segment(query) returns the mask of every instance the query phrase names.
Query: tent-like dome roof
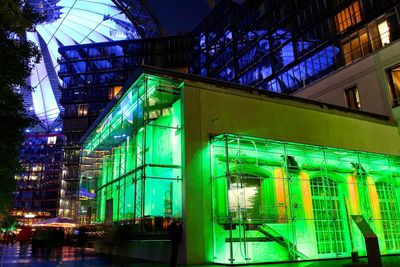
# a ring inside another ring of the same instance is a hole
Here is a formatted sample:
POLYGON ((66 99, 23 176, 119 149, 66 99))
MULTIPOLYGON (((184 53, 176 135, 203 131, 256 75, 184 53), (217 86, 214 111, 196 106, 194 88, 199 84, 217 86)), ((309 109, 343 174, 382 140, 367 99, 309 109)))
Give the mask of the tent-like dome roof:
POLYGON ((143 0, 29 0, 30 4, 44 16, 45 21, 36 27, 36 32, 27 32, 27 38, 37 44, 42 54, 42 61, 36 65, 28 82, 35 90, 31 92, 24 92, 25 101, 29 110, 35 113, 46 130, 51 130, 55 121, 59 116, 61 107, 59 103, 60 93, 59 89, 60 81, 57 75, 59 68, 57 61, 59 47, 71 45, 94 43, 157 36, 160 32, 160 26, 149 8, 143 0))

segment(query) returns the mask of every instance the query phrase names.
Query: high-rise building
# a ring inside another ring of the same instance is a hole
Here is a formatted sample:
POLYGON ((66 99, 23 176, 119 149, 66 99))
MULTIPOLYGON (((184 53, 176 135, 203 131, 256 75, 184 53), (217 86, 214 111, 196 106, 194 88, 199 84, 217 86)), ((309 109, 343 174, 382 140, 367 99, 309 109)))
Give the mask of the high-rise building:
MULTIPOLYGON (((26 169, 26 173, 16 177, 18 185, 15 194, 15 213, 18 217, 23 212, 39 211, 52 216, 56 215, 54 205, 40 205, 48 198, 54 201, 54 196, 46 193, 45 185, 35 186, 35 193, 31 194, 21 190, 33 189, 31 184, 39 180, 44 182, 49 180, 55 183, 56 174, 47 167, 41 170, 42 166, 50 166, 55 161, 60 162, 59 156, 63 151, 63 145, 59 142, 65 142, 65 138, 60 136, 62 129, 61 115, 64 111, 60 103, 61 94, 60 87, 61 79, 57 76, 60 66, 57 61, 59 48, 68 45, 91 44, 95 43, 157 36, 161 32, 159 23, 145 2, 136 0, 71 1, 55 0, 44 1, 38 0, 28 0, 29 4, 43 16, 44 20, 36 27, 36 32, 26 32, 26 38, 37 45, 42 55, 41 61, 36 66, 26 83, 34 88, 34 90, 25 90, 21 89, 27 110, 38 119, 38 124, 27 130, 26 140, 20 155, 21 163, 26 169), (47 139, 57 136, 57 144, 47 145, 47 139), (46 151, 51 147, 51 155, 57 154, 57 159, 45 155, 46 151), (37 166, 31 168, 31 158, 37 166), (40 171, 40 180, 35 174, 40 171)), ((60 187, 74 187, 61 178, 62 171, 57 169, 58 173, 58 194, 62 199, 65 193, 60 187)), ((66 203, 59 203, 57 208, 64 207, 66 203)), ((69 216, 69 212, 62 215, 69 216)))
POLYGON ((12 214, 22 223, 30 223, 57 216, 59 211, 60 203, 60 196, 61 180, 63 161, 63 153, 62 148, 65 142, 65 138, 61 133, 61 128, 56 128, 54 133, 30 133, 28 128, 25 136, 25 140, 22 147, 19 158, 21 165, 23 171, 16 176, 17 184, 13 199, 14 199, 12 214))
POLYGON ((345 1, 341 0, 327 0, 299 1, 295 0, 277 1, 260 0, 252 1, 237 1, 221 0, 211 12, 192 33, 190 72, 196 74, 252 86, 269 91, 295 95, 376 113, 392 116, 391 106, 399 106, 398 67, 400 63, 400 54, 398 49, 400 8, 398 1, 360 0, 345 1))
MULTIPOLYGON (((143 64, 157 66, 174 69, 185 72, 187 71, 187 35, 166 37, 146 38, 84 45, 68 46, 59 49, 61 56, 58 61, 60 65, 59 77, 63 81, 60 89, 62 96, 60 101, 64 109, 63 119, 63 133, 66 137, 66 144, 64 148, 65 155, 64 162, 65 170, 63 180, 67 181, 64 195, 61 201, 60 215, 65 216, 74 216, 75 211, 74 204, 78 197, 80 139, 86 131, 111 100, 116 97, 122 86, 138 65, 143 64)), ((78 219, 85 221, 83 217, 78 219)))

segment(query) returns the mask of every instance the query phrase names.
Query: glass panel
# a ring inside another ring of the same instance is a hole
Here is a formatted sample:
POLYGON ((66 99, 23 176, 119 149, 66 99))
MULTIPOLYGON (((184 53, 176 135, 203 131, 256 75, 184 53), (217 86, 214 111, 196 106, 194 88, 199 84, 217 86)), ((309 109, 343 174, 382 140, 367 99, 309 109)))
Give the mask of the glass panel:
POLYGON ((136 225, 135 229, 148 234, 155 232, 160 233, 164 231, 165 223, 171 216, 182 218, 182 182, 181 161, 182 120, 180 95, 182 83, 172 80, 159 78, 149 75, 142 75, 124 94, 111 110, 86 139, 83 145, 81 169, 81 187, 89 185, 88 178, 92 181, 89 190, 96 193, 90 198, 81 196, 81 207, 91 206, 96 218, 91 221, 107 223, 131 220, 130 225, 136 225))
POLYGON ((335 15, 335 19, 336 25, 338 31, 341 32, 345 30, 349 27, 361 21, 361 15, 359 3, 360 2, 356 1, 355 2, 344 9, 335 15))
POLYGON ((398 225, 399 206, 397 196, 397 186, 382 186, 374 184, 382 180, 396 181, 400 174, 400 161, 398 157, 271 140, 229 134, 214 137, 211 141, 214 257, 214 262, 229 264, 252 263, 326 258, 349 257, 352 251, 358 251, 360 255, 366 255, 364 239, 357 227, 351 219, 351 215, 363 215, 379 237, 383 254, 398 250, 400 235, 394 232, 394 225, 398 225))
POLYGON ((389 183, 383 182, 377 182, 376 185, 376 190, 378 195, 380 212, 382 223, 383 233, 385 241, 386 250, 393 251, 391 250, 399 251, 400 247, 400 233, 398 230, 398 226, 400 222, 399 209, 398 203, 397 192, 396 187, 389 183))
POLYGON ((390 36, 388 24, 386 20, 378 24, 378 29, 380 37, 381 42, 383 46, 384 46, 390 43, 390 36))

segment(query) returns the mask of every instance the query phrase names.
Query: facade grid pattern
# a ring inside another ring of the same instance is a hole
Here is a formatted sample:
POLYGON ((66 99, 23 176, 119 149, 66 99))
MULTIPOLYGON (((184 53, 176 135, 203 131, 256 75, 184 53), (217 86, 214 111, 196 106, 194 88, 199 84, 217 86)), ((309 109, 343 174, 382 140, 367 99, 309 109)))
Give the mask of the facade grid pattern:
POLYGON ((211 138, 211 172, 213 208, 213 224, 214 256, 215 262, 230 264, 346 257, 355 249, 362 255, 366 254, 363 237, 351 219, 351 215, 362 215, 374 230, 380 241, 381 254, 397 253, 398 236, 395 227, 399 222, 397 215, 399 211, 399 200, 395 197, 399 190, 398 181, 400 170, 400 162, 398 157, 273 140, 263 139, 231 134, 224 134, 211 138), (388 181, 392 181, 390 186, 385 185, 388 181), (232 186, 232 176, 234 180, 235 187, 232 186))
POLYGON ((181 166, 181 141, 180 84, 175 82, 160 79, 145 75, 126 91, 114 107, 96 128, 89 131, 83 144, 80 174, 80 218, 88 222, 101 222, 109 223, 123 221, 136 225, 135 234, 150 233, 160 233, 164 231, 170 217, 182 217, 181 166), (93 167, 91 163, 95 159, 99 164, 93 167), (164 141, 163 146, 157 145, 159 140, 164 141), (90 197, 86 197, 85 192, 91 192, 90 197))
POLYGON ((191 33, 190 60, 189 72, 203 76, 254 86, 269 91, 290 94, 310 84, 340 68, 364 57, 399 39, 399 7, 395 1, 361 0, 344 1, 330 0, 296 1, 297 0, 275 1, 258 0, 254 1, 245 1, 241 4, 225 0, 220 2, 199 26, 191 33))
POLYGON ((399 206, 396 189, 393 185, 385 182, 377 183, 377 186, 376 186, 379 199, 381 215, 382 217, 383 231, 385 238, 385 243, 388 250, 395 250, 400 248, 400 234, 397 227, 400 219, 399 214, 399 206))

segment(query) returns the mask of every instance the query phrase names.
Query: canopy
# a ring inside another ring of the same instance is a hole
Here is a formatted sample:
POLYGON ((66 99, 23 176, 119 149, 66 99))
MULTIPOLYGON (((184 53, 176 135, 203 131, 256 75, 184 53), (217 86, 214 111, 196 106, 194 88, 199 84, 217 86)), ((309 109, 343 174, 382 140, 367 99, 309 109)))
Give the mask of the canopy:
POLYGON ((51 227, 74 227, 78 224, 75 221, 67 218, 60 217, 56 217, 54 218, 49 219, 33 224, 32 225, 32 226, 51 227))

